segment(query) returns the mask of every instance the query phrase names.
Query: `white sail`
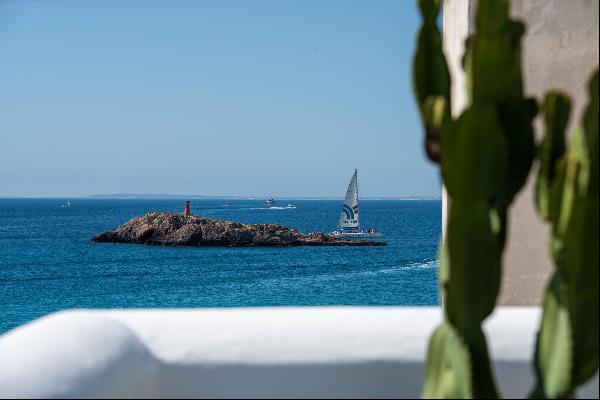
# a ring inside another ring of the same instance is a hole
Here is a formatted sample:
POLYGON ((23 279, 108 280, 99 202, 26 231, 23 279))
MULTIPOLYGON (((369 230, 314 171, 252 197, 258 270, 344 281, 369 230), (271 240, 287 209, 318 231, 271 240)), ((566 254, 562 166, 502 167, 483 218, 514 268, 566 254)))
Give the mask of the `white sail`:
POLYGON ((348 187, 343 205, 340 212, 340 216, 338 226, 342 228, 359 228, 359 218, 358 195, 357 171, 356 169, 348 187))

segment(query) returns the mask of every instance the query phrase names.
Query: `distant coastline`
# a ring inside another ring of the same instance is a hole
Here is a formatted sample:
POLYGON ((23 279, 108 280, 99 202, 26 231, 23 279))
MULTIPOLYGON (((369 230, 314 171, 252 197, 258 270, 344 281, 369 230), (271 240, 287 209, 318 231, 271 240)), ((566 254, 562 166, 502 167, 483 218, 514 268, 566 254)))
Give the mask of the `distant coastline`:
MULTIPOLYGON (((215 195, 197 195, 175 194, 136 194, 119 193, 115 194, 99 194, 71 196, 0 196, 0 199, 24 199, 31 198, 42 199, 46 198, 51 199, 63 199, 67 198, 74 199, 128 199, 151 200, 169 199, 208 200, 214 199, 247 200, 262 200, 268 198, 268 195, 260 196, 237 196, 215 195)), ((364 196, 362 200, 379 200, 383 201, 396 200, 441 200, 441 196, 364 196)), ((277 200, 343 200, 342 196, 283 196, 275 198, 277 200)))

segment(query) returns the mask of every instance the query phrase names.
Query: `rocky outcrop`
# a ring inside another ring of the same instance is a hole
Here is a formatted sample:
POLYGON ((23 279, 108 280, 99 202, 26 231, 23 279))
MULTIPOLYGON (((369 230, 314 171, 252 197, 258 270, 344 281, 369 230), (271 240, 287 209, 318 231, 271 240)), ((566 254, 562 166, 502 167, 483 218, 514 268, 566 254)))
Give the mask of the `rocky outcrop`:
POLYGON ((386 242, 379 242, 338 238, 333 236, 315 232, 303 234, 296 230, 282 225, 272 224, 244 224, 236 222, 216 220, 192 215, 186 216, 174 213, 154 212, 132 219, 115 230, 98 234, 92 240, 96 242, 131 243, 161 245, 206 246, 353 246, 383 246, 386 242))

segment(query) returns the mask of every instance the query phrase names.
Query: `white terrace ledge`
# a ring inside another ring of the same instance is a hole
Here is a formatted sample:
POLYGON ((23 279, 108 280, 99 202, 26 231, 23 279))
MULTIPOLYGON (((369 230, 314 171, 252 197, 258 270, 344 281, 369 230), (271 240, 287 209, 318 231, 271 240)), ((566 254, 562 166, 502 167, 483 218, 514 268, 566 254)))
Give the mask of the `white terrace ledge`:
MULTIPOLYGON (((421 394, 426 347, 429 335, 442 318, 439 307, 279 307, 275 308, 211 309, 78 310, 55 313, 13 330, 0 337, 0 397, 324 397, 417 397, 421 394)), ((511 397, 525 397, 532 386, 533 377, 530 363, 541 311, 534 307, 500 307, 485 324, 497 378, 503 395, 511 397)), ((598 375, 578 394, 584 397, 598 397, 598 375)))

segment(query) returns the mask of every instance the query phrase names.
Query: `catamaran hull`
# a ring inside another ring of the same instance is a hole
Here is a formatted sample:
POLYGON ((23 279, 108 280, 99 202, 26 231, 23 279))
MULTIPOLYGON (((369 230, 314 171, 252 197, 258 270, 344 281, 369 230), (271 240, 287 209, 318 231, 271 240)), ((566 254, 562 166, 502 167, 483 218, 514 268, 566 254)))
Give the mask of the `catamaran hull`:
POLYGON ((376 238, 384 236, 380 233, 376 232, 377 233, 361 232, 343 232, 335 231, 330 234, 332 236, 343 238, 376 238))

